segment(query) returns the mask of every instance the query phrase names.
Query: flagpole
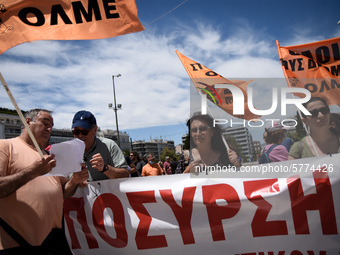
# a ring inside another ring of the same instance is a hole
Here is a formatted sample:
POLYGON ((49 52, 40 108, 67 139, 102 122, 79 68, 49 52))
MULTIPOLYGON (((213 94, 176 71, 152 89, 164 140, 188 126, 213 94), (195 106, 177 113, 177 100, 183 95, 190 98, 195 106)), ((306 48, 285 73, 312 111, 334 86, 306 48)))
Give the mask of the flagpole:
POLYGON ((43 157, 43 155, 41 149, 36 140, 25 119, 14 98, 10 90, 1 73, 0 71, 0 80, 4 87, 7 93, 15 108, 19 116, 21 121, 25 127, 36 149, 41 157, 42 159, 43 157))

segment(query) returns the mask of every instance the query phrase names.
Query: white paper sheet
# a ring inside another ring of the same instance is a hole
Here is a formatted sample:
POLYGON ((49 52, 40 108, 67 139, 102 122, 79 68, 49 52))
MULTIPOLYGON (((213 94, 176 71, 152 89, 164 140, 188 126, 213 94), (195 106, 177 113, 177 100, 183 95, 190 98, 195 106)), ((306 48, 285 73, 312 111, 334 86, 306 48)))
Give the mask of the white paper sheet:
POLYGON ((46 175, 63 176, 67 176, 71 173, 81 171, 81 164, 83 160, 83 157, 85 149, 85 143, 77 138, 73 140, 51 145, 50 154, 55 154, 56 166, 46 175))

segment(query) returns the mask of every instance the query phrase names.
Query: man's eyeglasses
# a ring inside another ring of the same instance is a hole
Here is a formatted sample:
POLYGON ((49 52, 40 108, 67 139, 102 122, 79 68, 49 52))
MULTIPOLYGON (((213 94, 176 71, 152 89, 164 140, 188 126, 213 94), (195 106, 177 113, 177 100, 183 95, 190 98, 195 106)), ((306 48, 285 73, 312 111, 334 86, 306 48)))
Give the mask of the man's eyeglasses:
POLYGON ((327 107, 323 107, 319 109, 317 109, 310 111, 311 115, 312 118, 316 118, 319 114, 320 111, 323 115, 324 115, 328 114, 330 111, 331 110, 327 107))
POLYGON ((199 126, 198 128, 194 127, 196 128, 192 128, 189 130, 193 133, 197 133, 195 132, 200 131, 202 133, 207 131, 209 127, 207 126, 199 126))
POLYGON ((74 135, 79 135, 80 133, 85 136, 87 136, 90 131, 91 130, 83 129, 73 129, 72 132, 74 135))

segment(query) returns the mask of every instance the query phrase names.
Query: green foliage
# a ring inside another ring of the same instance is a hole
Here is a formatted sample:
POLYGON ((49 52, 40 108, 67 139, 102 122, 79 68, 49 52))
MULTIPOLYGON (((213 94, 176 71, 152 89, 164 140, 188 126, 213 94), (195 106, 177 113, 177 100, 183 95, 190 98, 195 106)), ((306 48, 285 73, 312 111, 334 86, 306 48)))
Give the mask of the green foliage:
POLYGON ((297 113, 295 117, 297 123, 295 131, 291 132, 288 131, 286 135, 295 141, 298 141, 305 137, 307 133, 306 132, 303 126, 303 124, 300 117, 298 113, 297 113))
POLYGON ((190 150, 190 136, 188 133, 186 136, 185 142, 184 140, 183 150, 190 150))
POLYGON ((297 123, 296 130, 297 134, 300 139, 298 140, 300 140, 307 134, 303 126, 303 124, 300 117, 298 113, 297 113, 296 117, 297 123))
MULTIPOLYGON (((0 113, 8 114, 13 115, 18 115, 16 110, 8 109, 9 108, 4 108, 0 107, 0 113)), ((23 114, 27 113, 25 112, 27 111, 22 111, 23 114)))
POLYGON ((166 146, 163 150, 162 154, 160 156, 160 160, 164 162, 165 161, 165 157, 168 156, 171 158, 172 158, 177 161, 180 158, 178 157, 180 156, 176 155, 175 150, 169 150, 168 146, 167 148, 166 146))
POLYGON ((129 148, 125 148, 123 151, 124 156, 129 156, 130 154, 130 149, 129 148))

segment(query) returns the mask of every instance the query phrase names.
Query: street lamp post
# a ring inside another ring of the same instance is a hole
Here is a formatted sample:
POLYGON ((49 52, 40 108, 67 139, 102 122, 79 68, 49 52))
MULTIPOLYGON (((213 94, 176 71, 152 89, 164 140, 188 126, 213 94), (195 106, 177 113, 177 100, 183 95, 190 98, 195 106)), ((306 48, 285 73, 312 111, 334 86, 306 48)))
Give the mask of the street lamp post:
MULTIPOLYGON (((115 88, 114 77, 120 77, 121 75, 122 74, 118 74, 116 75, 112 75, 113 85, 113 91, 114 107, 113 109, 115 113, 116 128, 117 134, 117 138, 118 146, 120 146, 120 140, 119 133, 118 122, 117 109, 118 111, 117 107, 116 100, 115 88)), ((120 107, 122 106, 120 105, 119 105, 120 107)))

